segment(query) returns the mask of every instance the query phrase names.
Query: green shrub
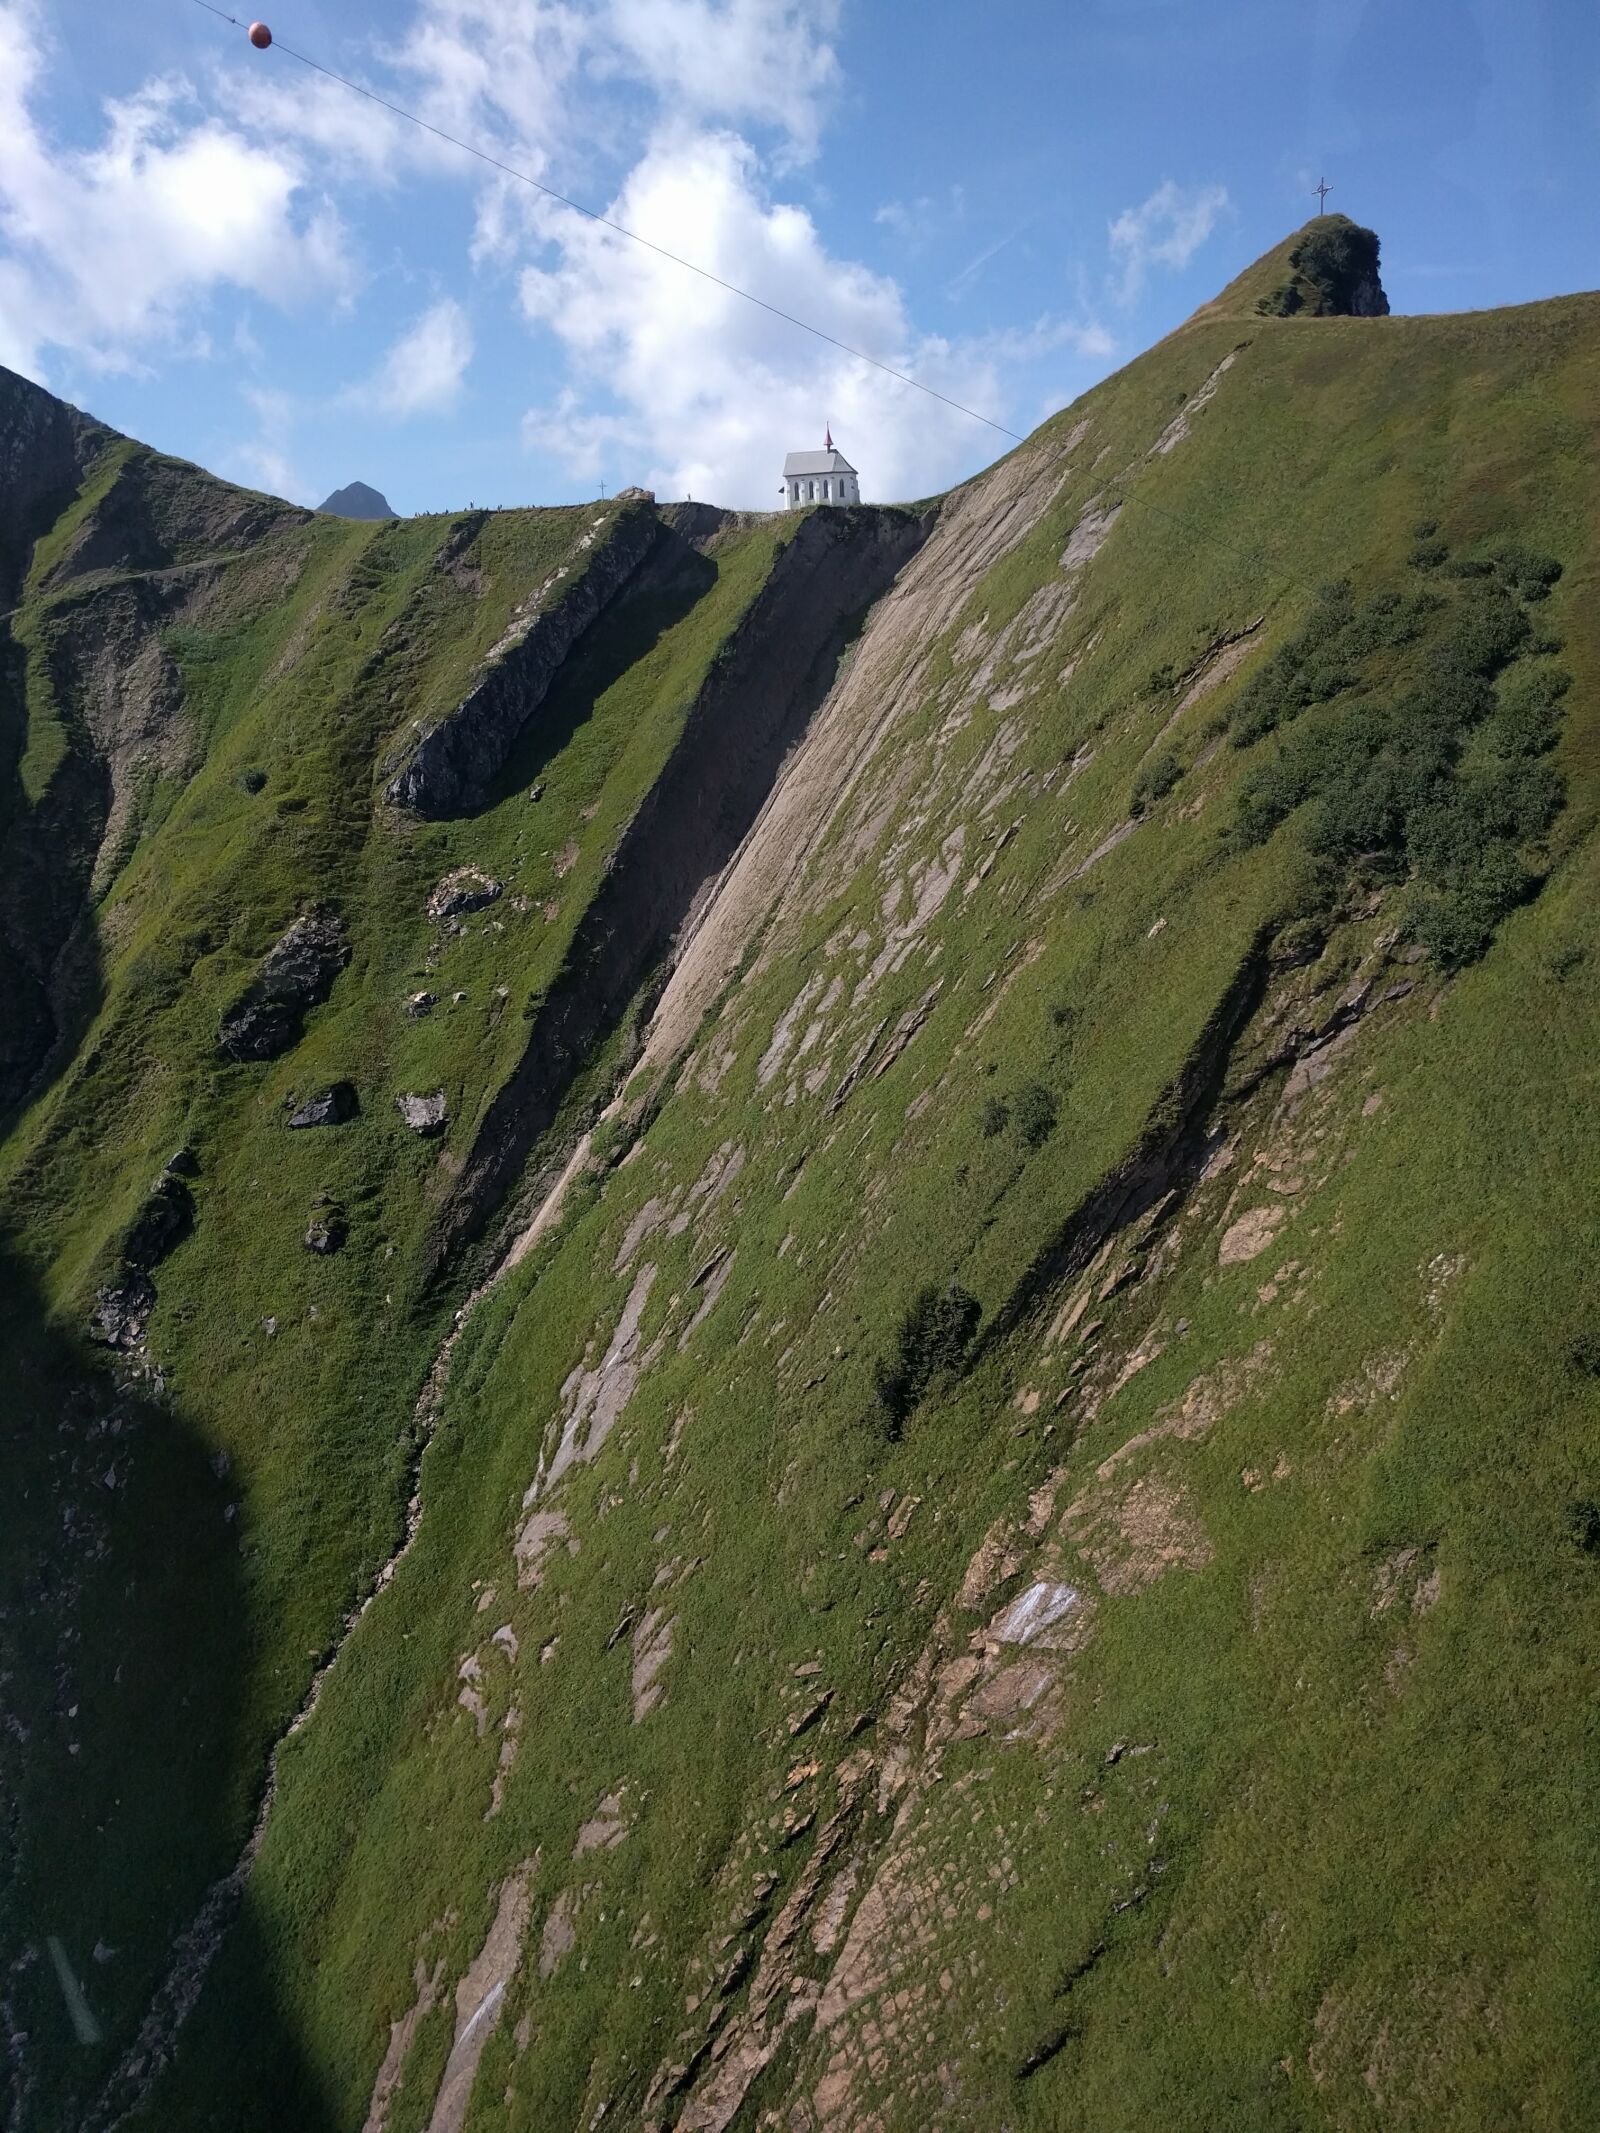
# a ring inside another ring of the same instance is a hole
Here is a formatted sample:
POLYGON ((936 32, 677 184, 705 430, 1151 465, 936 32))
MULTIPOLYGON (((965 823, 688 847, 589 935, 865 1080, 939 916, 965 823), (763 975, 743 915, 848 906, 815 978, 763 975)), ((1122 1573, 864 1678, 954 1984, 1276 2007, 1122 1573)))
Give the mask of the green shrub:
POLYGON ((1438 890, 1420 889, 1413 898, 1411 925, 1416 938, 1445 969, 1455 969, 1479 959, 1486 950, 1500 921, 1530 894, 1536 879, 1510 846, 1491 846, 1470 871, 1465 871, 1450 885, 1438 890))
POLYGON ((1534 602, 1544 599, 1562 574, 1562 565, 1554 558, 1526 548, 1519 543, 1508 541, 1500 544, 1492 553, 1492 561, 1501 580, 1524 601, 1534 602))
POLYGON ((1562 698, 1570 684, 1570 675, 1556 668, 1508 672, 1500 684, 1492 729, 1493 744, 1507 756, 1534 757, 1552 748, 1559 733, 1562 698))
POLYGON ((1593 1378, 1600 1378, 1600 1330, 1591 1328, 1575 1337, 1567 1351, 1568 1365, 1578 1374, 1593 1378))
POLYGON ((1583 1553, 1590 1556, 1600 1555, 1600 1503, 1593 1499, 1578 1499, 1568 1504, 1565 1522, 1569 1539, 1583 1553))
POLYGON ((980 1132, 985 1139, 991 1139, 1002 1133, 1009 1122, 1010 1114, 1008 1106, 999 1099, 991 1097, 985 1103, 980 1114, 980 1132))
POLYGON ((1416 569, 1429 570, 1437 569, 1447 560, 1449 552, 1446 543, 1437 539, 1425 539, 1417 542, 1410 551, 1407 559, 1410 566, 1416 569))
POLYGON ((1028 1148, 1041 1147, 1054 1131, 1057 1121, 1057 1108, 1051 1093, 1040 1083, 1030 1083, 1017 1092, 1013 1102, 1013 1118, 1019 1135, 1028 1148))
POLYGON ((1135 778, 1130 799, 1130 812, 1137 817, 1142 816, 1177 784, 1183 775, 1183 765, 1173 752, 1164 751, 1144 765, 1135 778))
POLYGON ((895 1441, 903 1434, 905 1423, 935 1376, 958 1369, 972 1343, 982 1312, 976 1298, 957 1282, 941 1288, 931 1284, 920 1291, 900 1321, 894 1360, 875 1365, 874 1386, 880 1422, 887 1437, 895 1441))

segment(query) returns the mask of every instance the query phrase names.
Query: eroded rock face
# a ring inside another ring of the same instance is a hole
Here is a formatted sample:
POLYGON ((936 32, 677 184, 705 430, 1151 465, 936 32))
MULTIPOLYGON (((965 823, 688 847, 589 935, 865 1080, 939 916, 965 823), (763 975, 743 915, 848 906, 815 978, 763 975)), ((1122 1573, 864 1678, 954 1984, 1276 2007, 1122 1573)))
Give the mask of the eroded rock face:
POLYGON ((142 1340, 148 1319, 156 1301, 156 1291, 147 1274, 135 1269, 127 1272, 117 1281, 103 1285, 97 1291, 90 1321, 90 1330, 93 1337, 105 1345, 124 1351, 136 1348, 142 1340))
POLYGON ((348 1239, 348 1221, 344 1212, 340 1207, 330 1205, 317 1210, 313 1215, 304 1236, 303 1242, 306 1249, 315 1255, 326 1256, 337 1253, 348 1239))
POLYGON ((117 1276, 97 1289, 89 1323, 90 1336, 103 1344, 126 1352, 140 1347, 157 1294, 150 1272, 166 1258, 193 1226, 194 1202, 186 1183, 169 1168, 162 1173, 123 1237, 117 1276))
POLYGON ((335 915, 314 913, 300 917, 265 956, 255 978, 222 1018, 218 1046, 228 1056, 241 1063, 271 1060, 291 1048, 303 1034, 305 1013, 327 999, 335 979, 350 958, 342 921, 335 915))
POLYGON ((658 539, 659 525, 649 508, 634 505, 624 508, 601 537, 593 528, 579 547, 600 540, 591 558, 575 554, 526 602, 487 659, 475 683, 452 712, 422 735, 405 766, 386 787, 386 798, 429 819, 447 818, 482 804, 528 719, 538 708, 571 647, 639 568, 658 539))
POLYGON ((438 883, 430 896, 427 909, 430 919, 438 921, 485 908, 503 894, 503 884, 478 867, 465 865, 453 870, 438 883))
POLYGON ((335 1083, 306 1101, 289 1117, 288 1126, 292 1130, 342 1124, 358 1115, 359 1103, 354 1084, 346 1079, 335 1083))

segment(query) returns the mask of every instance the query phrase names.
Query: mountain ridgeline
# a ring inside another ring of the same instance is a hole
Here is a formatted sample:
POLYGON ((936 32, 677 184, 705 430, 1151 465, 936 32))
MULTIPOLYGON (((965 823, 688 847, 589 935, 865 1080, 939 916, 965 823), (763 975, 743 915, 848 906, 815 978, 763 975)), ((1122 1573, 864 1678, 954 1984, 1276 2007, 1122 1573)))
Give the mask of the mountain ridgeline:
POLYGON ((1324 216, 982 475, 930 504, 757 515, 649 501, 359 521, 231 489, 0 373, 0 1334, 9 1367, 0 1631, 0 1995, 10 2127, 324 2133, 752 2133, 1579 2126, 1600 2086, 1593 1698, 1600 1637, 1600 1285, 1597 1281, 1600 297, 1454 317, 1388 317, 1371 233, 1324 216))

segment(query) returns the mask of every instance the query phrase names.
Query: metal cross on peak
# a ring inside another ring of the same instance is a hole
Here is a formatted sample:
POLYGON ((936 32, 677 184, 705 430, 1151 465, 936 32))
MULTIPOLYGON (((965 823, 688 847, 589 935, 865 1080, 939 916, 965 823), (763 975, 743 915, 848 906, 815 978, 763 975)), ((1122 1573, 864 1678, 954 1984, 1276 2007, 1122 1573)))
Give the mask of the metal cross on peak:
POLYGON ((1331 189, 1324 178, 1319 180, 1319 185, 1315 189, 1319 199, 1319 214, 1325 213, 1325 198, 1331 189))

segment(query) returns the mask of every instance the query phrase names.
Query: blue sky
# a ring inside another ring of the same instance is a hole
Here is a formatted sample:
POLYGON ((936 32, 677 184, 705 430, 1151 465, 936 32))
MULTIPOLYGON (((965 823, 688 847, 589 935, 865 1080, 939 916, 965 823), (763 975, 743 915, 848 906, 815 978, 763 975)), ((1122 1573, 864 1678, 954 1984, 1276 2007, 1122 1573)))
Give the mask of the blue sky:
MULTIPOLYGON (((1316 207, 1309 189, 1325 169, 1334 206, 1379 229, 1392 305, 1403 312, 1480 308, 1600 285, 1600 8, 1580 0, 932 0, 261 0, 280 39, 1021 432, 1157 338, 1316 207)), ((775 505, 781 455, 832 427, 875 498, 923 495, 986 464, 1007 441, 441 146, 183 0, 0 0, 0 357, 121 428, 237 479, 310 502, 351 478, 374 482, 399 510, 575 499, 632 480, 733 505, 775 505)))

